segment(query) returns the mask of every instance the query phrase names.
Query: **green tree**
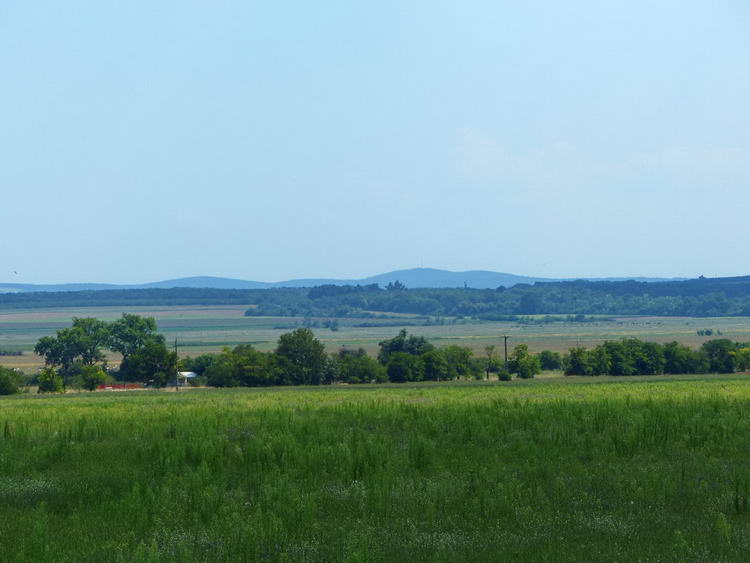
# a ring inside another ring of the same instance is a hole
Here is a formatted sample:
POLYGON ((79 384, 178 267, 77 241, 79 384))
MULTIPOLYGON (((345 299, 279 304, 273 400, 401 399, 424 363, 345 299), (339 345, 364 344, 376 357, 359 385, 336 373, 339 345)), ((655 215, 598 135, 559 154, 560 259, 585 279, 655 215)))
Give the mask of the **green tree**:
MULTIPOLYGON (((636 375, 635 358, 633 354, 633 347, 628 341, 608 341, 600 346, 606 353, 609 360, 609 369, 606 373, 617 376, 636 375)), ((602 373, 593 372, 594 375, 601 375, 602 373)))
POLYGON ((207 379, 207 385, 214 387, 234 387, 240 385, 239 366, 235 355, 229 347, 225 347, 222 351, 205 369, 204 373, 207 379))
POLYGON ((273 385, 277 383, 279 374, 278 369, 278 363, 275 355, 255 350, 250 344, 236 346, 232 351, 237 379, 240 385, 253 387, 273 385))
POLYGON ((708 363, 704 354, 695 351, 689 347, 674 341, 663 345, 663 352, 665 361, 664 366, 664 372, 670 374, 677 374, 700 373, 708 371, 708 363))
POLYGON ((634 347, 634 351, 636 355, 635 364, 636 372, 641 375, 656 375, 663 374, 666 362, 664 353, 663 346, 657 343, 649 342, 636 341, 637 343, 634 347))
POLYGON ((65 391, 63 379, 54 368, 47 366, 41 370, 37 376, 38 386, 38 393, 60 393, 65 391))
POLYGON ((328 361, 323 344, 315 338, 313 332, 306 328, 301 328, 292 332, 281 335, 278 342, 276 353, 280 360, 280 367, 284 373, 284 383, 298 385, 314 385, 319 384, 325 380, 325 375, 328 370, 328 361))
POLYGON ((509 371, 516 374, 523 379, 532 378, 537 374, 541 372, 541 365, 538 357, 529 353, 527 344, 519 344, 514 349, 509 359, 509 371))
POLYGON ((3 366, 0 366, 0 395, 10 395, 18 393, 21 383, 21 377, 20 373, 13 369, 7 368, 3 366))
POLYGON ((66 339, 60 338, 60 331, 58 331, 58 337, 46 336, 40 338, 34 348, 35 353, 45 358, 45 366, 60 367, 63 372, 68 372, 75 361, 77 354, 77 349, 72 346, 66 345, 66 339))
POLYGON ((732 373, 736 370, 735 359, 736 347, 734 343, 728 339, 715 339, 703 343, 701 349, 705 354, 708 360, 709 370, 714 373, 732 373))
POLYGON ((589 355, 585 348, 580 347, 576 347, 569 350, 568 354, 563 357, 563 367, 565 375, 591 375, 591 371, 589 365, 589 355))
POLYGON ((501 381, 511 381, 512 379, 512 375, 503 365, 498 372, 498 380, 501 381))
POLYGON ((90 366, 104 361, 105 357, 102 348, 107 345, 109 337, 109 326, 107 322, 94 318, 78 318, 74 317, 72 326, 70 330, 75 334, 74 338, 75 344, 78 348, 80 360, 85 365, 90 366))
POLYGON ((107 381, 107 376, 100 366, 80 363, 76 366, 77 370, 76 379, 79 383, 81 387, 89 391, 94 391, 99 385, 103 385, 107 381))
POLYGON ((603 375, 611 373, 612 365, 607 348, 602 346, 598 346, 587 353, 587 375, 595 375, 593 376, 603 375))
POLYGON ((181 359, 179 363, 179 368, 184 371, 192 371, 200 376, 204 375, 206 369, 215 363, 218 358, 218 354, 202 354, 195 357, 186 357, 181 359))
POLYGON ((441 348, 441 352, 446 359, 447 367, 447 375, 449 380, 459 379, 467 377, 473 377, 474 373, 474 368, 472 364, 472 352, 470 348, 454 345, 441 348))
POLYGON ((518 363, 518 377, 525 379, 532 378, 541 372, 541 368, 538 357, 533 355, 530 355, 518 363))
POLYGON ((541 366, 543 370, 559 370, 562 365, 561 357, 559 353, 548 350, 544 350, 539 353, 539 358, 541 366))
POLYGON ((422 355, 421 357, 423 368, 423 374, 424 380, 433 381, 439 381, 448 379, 449 374, 448 369, 448 363, 442 350, 432 350, 422 355))
POLYGON ((163 387, 171 380, 176 379, 177 371, 178 357, 176 353, 167 349, 163 339, 150 339, 134 351, 130 352, 127 358, 120 364, 120 371, 123 375, 123 379, 129 381, 141 381, 157 387, 163 387))
POLYGON ((386 370, 380 363, 367 355, 364 349, 355 350, 342 350, 333 356, 332 363, 336 371, 336 379, 343 382, 350 383, 362 383, 381 382, 387 379, 386 370))
POLYGON ((518 373, 518 364, 530 355, 528 349, 528 345, 524 344, 519 344, 514 348, 509 356, 509 371, 512 373, 518 373))
POLYGON ((484 360, 484 364, 485 378, 489 380, 491 371, 493 373, 497 373, 500 367, 499 362, 497 358, 495 353, 496 349, 496 345, 489 345, 484 347, 485 356, 484 360))
POLYGON ((420 357, 404 352, 394 352, 390 354, 387 369, 388 379, 393 382, 408 382, 419 381, 423 379, 423 367, 420 357))
POLYGON ((387 364, 391 354, 399 352, 406 353, 417 356, 424 354, 434 349, 434 346, 428 342, 426 338, 408 334, 406 330, 402 329, 396 337, 379 343, 380 350, 378 356, 378 360, 383 364, 387 364))
POLYGON ((58 330, 55 337, 42 337, 35 346, 35 352, 45 358, 45 365, 53 367, 60 367, 62 374, 67 377, 71 376, 74 364, 91 365, 104 361, 105 357, 102 349, 109 341, 109 324, 94 318, 82 318, 74 317, 72 327, 58 330))
POLYGON ((735 362, 738 371, 750 371, 750 346, 744 345, 746 346, 739 347, 736 352, 735 362))
POLYGON ((123 313, 121 318, 114 321, 110 324, 108 344, 110 349, 120 353, 123 358, 123 363, 127 363, 131 355, 135 353, 146 345, 146 343, 151 341, 164 342, 164 337, 156 332, 157 328, 155 319, 152 317, 144 317, 134 314, 123 313))
POLYGON ((386 286, 386 291, 404 291, 408 288, 405 285, 398 280, 394 281, 396 282, 389 282, 386 286))

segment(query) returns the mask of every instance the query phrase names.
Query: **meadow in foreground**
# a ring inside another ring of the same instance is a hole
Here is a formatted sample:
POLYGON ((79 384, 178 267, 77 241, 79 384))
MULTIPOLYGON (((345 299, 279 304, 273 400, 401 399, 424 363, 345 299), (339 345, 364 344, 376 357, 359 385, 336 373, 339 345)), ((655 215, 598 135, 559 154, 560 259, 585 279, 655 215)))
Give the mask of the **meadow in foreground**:
POLYGON ((543 382, 504 384, 215 390, 211 391, 102 393, 46 397, 11 397, 0 400, 0 552, 4 561, 467 561, 496 560, 738 561, 750 558, 750 416, 750 379, 707 376, 704 380, 597 383, 543 382))

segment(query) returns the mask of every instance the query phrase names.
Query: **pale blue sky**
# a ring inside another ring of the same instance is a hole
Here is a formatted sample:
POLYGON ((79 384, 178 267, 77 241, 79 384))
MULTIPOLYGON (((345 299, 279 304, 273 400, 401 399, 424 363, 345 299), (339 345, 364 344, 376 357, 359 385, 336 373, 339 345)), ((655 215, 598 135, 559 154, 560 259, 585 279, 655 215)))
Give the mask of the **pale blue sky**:
POLYGON ((750 4, 744 0, 580 1, 555 2, 445 1, 175 1, 81 2, 0 2, 0 202, 2 206, 0 282, 140 282, 191 275, 217 275, 269 281, 299 277, 356 277, 420 265, 457 270, 487 269, 539 276, 724 275, 750 274, 747 252, 750 222, 750 4))

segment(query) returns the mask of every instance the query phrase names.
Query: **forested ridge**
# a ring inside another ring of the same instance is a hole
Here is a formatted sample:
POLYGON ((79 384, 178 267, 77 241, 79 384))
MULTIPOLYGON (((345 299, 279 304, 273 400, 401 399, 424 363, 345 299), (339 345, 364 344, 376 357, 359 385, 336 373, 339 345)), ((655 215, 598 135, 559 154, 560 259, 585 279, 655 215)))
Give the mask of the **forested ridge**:
POLYGON ((397 282, 382 288, 374 284, 362 286, 321 286, 310 288, 283 288, 236 290, 201 288, 140 289, 66 292, 36 292, 0 294, 0 308, 173 305, 249 305, 248 316, 358 317, 386 313, 407 313, 436 316, 469 317, 488 320, 500 320, 510 315, 551 314, 657 315, 664 316, 750 316, 750 276, 730 278, 699 278, 694 280, 661 282, 617 281, 586 281, 540 282, 533 285, 521 284, 509 288, 485 289, 460 288, 448 289, 409 289, 397 282))

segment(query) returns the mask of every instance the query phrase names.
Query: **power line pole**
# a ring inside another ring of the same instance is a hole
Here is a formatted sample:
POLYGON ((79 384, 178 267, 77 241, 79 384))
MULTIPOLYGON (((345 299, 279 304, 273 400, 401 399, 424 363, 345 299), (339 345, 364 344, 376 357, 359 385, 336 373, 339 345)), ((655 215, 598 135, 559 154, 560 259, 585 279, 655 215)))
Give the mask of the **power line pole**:
POLYGON ((505 369, 507 372, 508 368, 508 346, 507 344, 509 336, 508 335, 504 335, 503 337, 504 341, 504 353, 505 369))
MULTIPOLYGON (((180 385, 179 376, 179 371, 177 371, 175 383, 175 391, 179 391, 179 383, 180 385)), ((178 346, 177 341, 177 337, 175 337, 174 342, 174 352, 176 356, 178 355, 178 351, 177 350, 178 346)))

